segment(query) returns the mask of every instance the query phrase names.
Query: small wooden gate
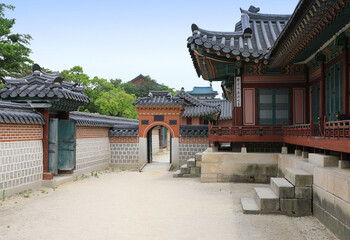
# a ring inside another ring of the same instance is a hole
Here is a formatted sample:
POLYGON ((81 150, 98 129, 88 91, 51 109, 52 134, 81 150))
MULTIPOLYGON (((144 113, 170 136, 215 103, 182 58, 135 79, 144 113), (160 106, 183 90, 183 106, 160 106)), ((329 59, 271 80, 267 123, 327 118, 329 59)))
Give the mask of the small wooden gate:
POLYGON ((71 120, 64 120, 55 118, 51 118, 49 128, 49 172, 53 173, 56 175, 61 171, 65 172, 74 170, 76 165, 76 127, 75 123, 71 120))

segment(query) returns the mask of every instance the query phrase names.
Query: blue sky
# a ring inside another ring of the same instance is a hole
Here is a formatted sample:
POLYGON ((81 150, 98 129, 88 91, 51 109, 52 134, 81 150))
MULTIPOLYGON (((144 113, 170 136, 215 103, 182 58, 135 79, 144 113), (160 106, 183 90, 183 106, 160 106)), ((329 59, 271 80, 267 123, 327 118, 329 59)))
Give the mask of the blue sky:
MULTIPOLYGON (((183 87, 187 90, 191 90, 193 86, 208 86, 209 82, 197 77, 196 73, 186 46, 186 40, 191 35, 190 24, 195 23, 201 28, 218 31, 234 31, 235 23, 240 20, 240 13, 239 8, 248 9, 251 4, 261 8, 260 13, 272 13, 291 14, 298 3, 298 0, 278 1, 265 0, 261 1, 256 0, 248 1, 226 0, 216 1, 198 0, 186 1, 182 0, 174 1, 132 1, 120 1, 104 0, 86 1, 19 0, 13 1, 5 0, 4 3, 16 6, 15 12, 7 11, 5 16, 17 19, 13 32, 30 34, 33 38, 30 46, 33 52, 30 57, 42 66, 56 71, 70 68, 79 64, 90 77, 96 76, 107 79, 116 78, 128 81, 140 74, 149 75, 158 81, 176 89, 183 87)), ((214 83, 213 88, 221 93, 220 84, 214 83)))

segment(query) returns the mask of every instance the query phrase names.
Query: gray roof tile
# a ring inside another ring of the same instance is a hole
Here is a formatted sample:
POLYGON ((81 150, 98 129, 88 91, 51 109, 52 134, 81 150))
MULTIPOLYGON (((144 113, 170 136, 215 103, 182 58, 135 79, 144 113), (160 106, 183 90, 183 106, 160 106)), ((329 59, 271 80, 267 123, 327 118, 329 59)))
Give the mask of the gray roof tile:
POLYGON ((139 97, 134 103, 135 106, 177 106, 185 104, 182 100, 175 96, 173 97, 170 91, 150 91, 149 95, 146 97, 139 97))
POLYGON ((0 123, 7 123, 28 124, 39 124, 44 125, 45 123, 45 119, 43 115, 35 111, 27 104, 12 103, 8 102, 0 101, 0 123))
MULTIPOLYGON (((39 70, 35 70, 32 75, 23 78, 15 79, 4 79, 5 84, 5 88, 0 90, 0 97, 4 99, 27 98, 25 97, 36 98, 54 98, 63 99, 84 104, 89 102, 89 98, 83 94, 84 87, 77 86, 77 84, 66 82, 61 78, 60 78, 58 73, 49 74, 39 70)), ((32 67, 37 66, 40 70, 40 68, 37 64, 32 67)))
POLYGON ((201 117, 209 115, 214 114, 220 113, 220 109, 217 104, 213 104, 206 102, 207 101, 197 99, 187 92, 182 88, 180 92, 174 96, 185 100, 186 105, 185 106, 185 110, 183 114, 183 117, 201 117))
POLYGON ((180 128, 180 135, 183 136, 199 136, 204 137, 208 136, 208 125, 181 125, 180 128))
POLYGON ((134 136, 138 136, 139 132, 139 126, 137 125, 125 125, 121 126, 114 126, 109 132, 109 136, 123 137, 134 136))
POLYGON ((119 117, 109 116, 90 113, 81 112, 73 111, 75 112, 70 112, 70 119, 71 119, 76 122, 77 125, 80 126, 102 127, 112 127, 116 126, 133 125, 137 125, 138 127, 138 120, 136 119, 131 119, 119 117))
POLYGON ((221 113, 220 114, 219 120, 232 120, 232 104, 230 101, 221 99, 210 99, 206 100, 202 100, 213 105, 218 105, 220 108, 221 113))
POLYGON ((191 49, 190 45, 193 43, 211 50, 222 52, 224 55, 228 53, 237 56, 239 55, 244 57, 263 58, 267 58, 267 54, 270 50, 279 35, 288 21, 291 15, 264 14, 242 10, 241 8, 241 21, 236 24, 235 32, 222 32, 210 31, 199 28, 196 24, 192 24, 192 36, 188 38, 188 46, 191 53, 191 49))

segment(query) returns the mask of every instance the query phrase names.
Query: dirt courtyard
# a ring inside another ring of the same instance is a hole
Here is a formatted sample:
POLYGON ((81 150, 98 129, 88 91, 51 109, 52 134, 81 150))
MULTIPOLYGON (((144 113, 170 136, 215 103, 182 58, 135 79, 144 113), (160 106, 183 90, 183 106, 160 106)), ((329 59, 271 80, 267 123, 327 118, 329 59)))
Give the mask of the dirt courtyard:
POLYGON ((42 239, 59 240, 66 240, 70 239, 79 240, 139 239, 144 240, 197 240, 241 240, 306 239, 336 239, 316 218, 312 217, 293 218, 285 216, 261 215, 242 215, 240 203, 240 197, 252 196, 254 184, 214 183, 200 183, 198 178, 194 179, 184 179, 172 178, 172 172, 133 172, 125 171, 121 172, 98 173, 98 177, 93 176, 64 184, 55 189, 46 188, 30 193, 26 192, 9 198, 1 202, 0 211, 0 240, 38 240, 42 239))

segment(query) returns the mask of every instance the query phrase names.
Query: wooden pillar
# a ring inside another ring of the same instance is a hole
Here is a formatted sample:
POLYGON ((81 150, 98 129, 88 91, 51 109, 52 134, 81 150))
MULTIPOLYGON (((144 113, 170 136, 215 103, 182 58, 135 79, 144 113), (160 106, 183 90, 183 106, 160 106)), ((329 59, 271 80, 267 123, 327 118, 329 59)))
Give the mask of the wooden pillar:
POLYGON ((42 139, 43 147, 43 180, 49 180, 53 179, 53 173, 49 173, 48 171, 49 159, 48 153, 49 155, 49 110, 44 109, 40 109, 39 112, 40 112, 44 115, 45 119, 45 124, 43 127, 43 141, 42 139))
POLYGON ((320 107, 319 111, 321 119, 320 126, 321 124, 322 121, 323 123, 323 119, 326 114, 326 107, 325 109, 326 103, 325 105, 326 97, 325 90, 326 84, 325 67, 325 66, 322 60, 321 67, 321 73, 320 90, 320 98, 319 100, 320 104, 319 108, 320 107))
POLYGON ((243 125, 243 119, 242 100, 242 82, 241 69, 237 70, 237 73, 234 79, 233 84, 233 101, 234 110, 233 113, 234 122, 234 126, 239 126, 243 125), (240 86, 239 92, 240 96, 237 96, 237 78, 240 78, 240 86), (240 98, 240 104, 238 107, 237 104, 237 97, 240 98))
POLYGON ((342 91, 343 97, 343 114, 345 114, 350 115, 349 102, 349 93, 350 89, 349 87, 350 83, 349 74, 349 50, 347 46, 348 42, 348 40, 346 37, 346 41, 344 49, 343 58, 343 74, 342 72, 343 77, 342 81, 343 85, 343 93, 342 91))
POLYGON ((309 75, 308 69, 306 65, 306 64, 304 65, 306 70, 305 73, 306 82, 305 87, 304 108, 304 113, 303 111, 304 117, 304 123, 310 123, 310 114, 312 114, 312 112, 310 106, 310 92, 309 75))

